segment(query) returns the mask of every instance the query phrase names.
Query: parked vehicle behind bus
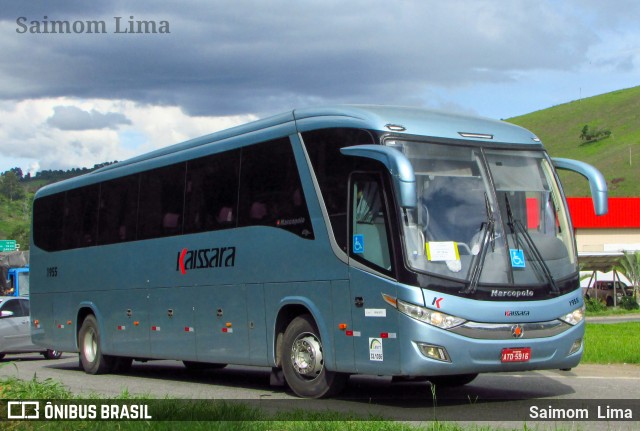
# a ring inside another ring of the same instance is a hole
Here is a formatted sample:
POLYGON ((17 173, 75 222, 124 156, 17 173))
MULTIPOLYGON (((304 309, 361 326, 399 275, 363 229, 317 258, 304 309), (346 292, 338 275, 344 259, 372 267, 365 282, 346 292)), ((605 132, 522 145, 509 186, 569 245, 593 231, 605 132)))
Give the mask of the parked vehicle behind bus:
POLYGON ((608 306, 613 306, 620 302, 624 296, 633 296, 633 289, 629 287, 624 283, 620 281, 597 280, 591 285, 582 288, 583 294, 586 299, 593 298, 603 302, 608 306))
POLYGON ((165 148, 41 189, 35 197, 31 252, 32 338, 40 346, 78 353, 85 372, 96 374, 129 368, 133 359, 175 359, 193 367, 239 364, 272 367, 274 382, 284 381, 301 397, 327 397, 341 392, 350 374, 425 377, 450 385, 469 383, 478 373, 570 368, 578 365, 583 351, 584 315, 573 229, 555 168, 574 170, 589 178, 597 214, 606 213, 607 186, 597 169, 578 161, 549 158, 539 140, 528 130, 502 122, 409 108, 347 106, 297 110, 165 148))
POLYGON ((62 353, 52 349, 44 349, 36 345, 32 342, 30 330, 30 320, 29 316, 30 310, 29 298, 25 297, 4 296, 0 296, 0 360, 4 358, 7 354, 16 354, 37 352, 43 355, 45 359, 59 359, 62 353))

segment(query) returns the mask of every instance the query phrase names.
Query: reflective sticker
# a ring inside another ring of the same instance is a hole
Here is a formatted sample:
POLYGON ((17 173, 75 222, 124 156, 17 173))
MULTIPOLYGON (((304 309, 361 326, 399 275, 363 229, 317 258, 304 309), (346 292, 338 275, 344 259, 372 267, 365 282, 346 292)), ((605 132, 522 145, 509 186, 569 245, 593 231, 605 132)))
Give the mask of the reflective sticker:
POLYGON ((353 235, 353 246, 352 244, 353 253, 358 254, 363 254, 364 252, 364 235, 360 234, 357 234, 353 235))
POLYGON ((517 268, 525 268, 525 260, 524 253, 522 249, 510 249, 510 253, 511 263, 512 267, 517 268))
POLYGON ((369 338, 370 361, 383 361, 383 347, 381 338, 373 338, 369 338))
POLYGON ((386 309, 365 309, 365 317, 386 317, 386 309))
POLYGON ((460 257, 457 243, 452 241, 431 241, 427 242, 425 246, 428 260, 431 261, 459 261, 460 257))

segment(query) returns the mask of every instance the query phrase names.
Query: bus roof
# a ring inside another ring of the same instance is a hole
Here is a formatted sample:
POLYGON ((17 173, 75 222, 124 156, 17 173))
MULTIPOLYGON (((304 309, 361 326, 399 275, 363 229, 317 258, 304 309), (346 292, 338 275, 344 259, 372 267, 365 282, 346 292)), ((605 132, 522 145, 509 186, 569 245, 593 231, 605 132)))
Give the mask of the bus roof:
POLYGON ((534 134, 523 128, 501 121, 419 108, 388 106, 358 105, 343 105, 298 109, 255 121, 172 145, 104 167, 86 175, 48 186, 39 191, 38 195, 46 195, 70 187, 88 184, 98 181, 98 177, 105 179, 124 169, 125 174, 164 165, 162 158, 200 148, 209 144, 218 144, 221 151, 246 144, 228 141, 232 138, 247 136, 246 145, 253 142, 249 137, 256 133, 265 133, 262 141, 293 133, 333 127, 348 127, 390 132, 397 135, 420 136, 499 144, 540 146, 540 142, 534 134), (153 162, 143 168, 139 164, 143 162, 153 162))
POLYGON ((464 115, 420 108, 389 106, 357 105, 347 105, 331 107, 298 109, 293 112, 298 130, 305 131, 327 127, 349 126, 394 133, 452 139, 524 145, 540 145, 540 141, 532 132, 515 125, 501 121, 481 117, 464 115))

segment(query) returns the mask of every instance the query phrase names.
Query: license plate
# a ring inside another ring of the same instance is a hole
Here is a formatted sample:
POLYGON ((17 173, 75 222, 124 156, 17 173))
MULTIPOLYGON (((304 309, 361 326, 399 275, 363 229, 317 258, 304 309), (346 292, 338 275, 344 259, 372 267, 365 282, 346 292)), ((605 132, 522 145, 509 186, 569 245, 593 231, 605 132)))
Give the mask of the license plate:
POLYGON ((528 362, 531 357, 531 348, 527 347, 523 348, 506 348, 502 350, 501 357, 501 362, 505 363, 514 362, 528 362))

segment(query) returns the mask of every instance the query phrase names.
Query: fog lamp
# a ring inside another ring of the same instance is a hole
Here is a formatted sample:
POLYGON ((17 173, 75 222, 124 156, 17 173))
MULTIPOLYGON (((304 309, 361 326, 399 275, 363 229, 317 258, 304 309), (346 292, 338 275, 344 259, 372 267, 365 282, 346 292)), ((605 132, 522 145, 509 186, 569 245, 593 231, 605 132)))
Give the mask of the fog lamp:
POLYGON ((567 356, 571 355, 579 351, 582 345, 583 340, 582 339, 578 339, 573 342, 573 343, 567 356))
POLYGON ((424 343, 417 343, 418 346, 422 354, 428 358, 444 362, 451 362, 450 358, 445 348, 441 346, 428 344, 424 343))

